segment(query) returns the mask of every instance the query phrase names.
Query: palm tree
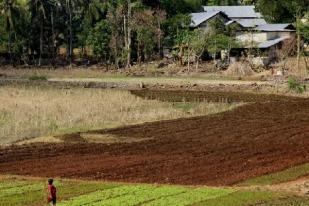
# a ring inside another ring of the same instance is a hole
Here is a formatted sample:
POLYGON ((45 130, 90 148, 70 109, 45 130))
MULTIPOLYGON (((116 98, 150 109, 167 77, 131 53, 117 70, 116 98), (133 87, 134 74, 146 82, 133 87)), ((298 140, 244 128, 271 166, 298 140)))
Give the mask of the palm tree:
POLYGON ((54 28, 54 23, 55 13, 60 6, 61 6, 59 2, 56 0, 30 0, 28 3, 29 11, 31 15, 31 24, 39 27, 39 55, 38 66, 42 66, 42 56, 44 52, 44 48, 46 37, 44 39, 45 28, 46 30, 46 25, 49 25, 48 29, 52 30, 51 31, 51 40, 49 43, 50 47, 52 51, 52 64, 54 64, 55 60, 55 37, 56 39, 54 28))
POLYGON ((89 32, 89 28, 93 28, 98 21, 99 20, 104 17, 103 14, 107 11, 108 5, 107 1, 103 0, 80 0, 79 5, 81 9, 82 26, 81 26, 83 30, 81 35, 79 36, 82 49, 82 53, 84 56, 86 49, 85 51, 86 40, 89 32))
POLYGON ((126 67, 127 68, 131 66, 131 38, 132 30, 131 26, 132 12, 132 5, 131 0, 127 0, 123 3, 125 4, 126 11, 124 14, 124 23, 125 41, 125 46, 127 54, 127 58, 126 67))
POLYGON ((2 16, 3 14, 5 21, 5 28, 8 33, 8 50, 10 58, 10 62, 12 63, 12 37, 14 29, 14 27, 17 15, 19 11, 18 10, 18 6, 16 1, 14 0, 2 0, 0 4, 0 12, 2 16))
POLYGON ((69 62, 70 68, 72 65, 73 47, 73 31, 72 25, 73 15, 75 7, 81 1, 79 0, 65 0, 65 4, 66 10, 68 17, 68 30, 69 34, 68 39, 68 47, 67 51, 68 53, 67 58, 69 62))
POLYGON ((47 0, 33 0, 29 2, 29 5, 32 17, 32 22, 34 18, 38 18, 40 20, 39 23, 40 30, 39 47, 39 59, 38 66, 41 66, 42 61, 42 57, 44 42, 44 22, 46 19, 46 8, 48 4, 49 1, 47 0))
POLYGON ((61 6, 60 2, 59 2, 55 0, 51 0, 49 1, 50 9, 50 20, 51 24, 52 40, 52 65, 55 66, 55 51, 56 47, 55 45, 56 39, 55 35, 54 14, 55 10, 58 10, 61 6))
POLYGON ((83 14, 84 18, 89 24, 93 24, 94 22, 100 18, 100 15, 107 6, 107 4, 105 1, 99 0, 82 0, 83 14))

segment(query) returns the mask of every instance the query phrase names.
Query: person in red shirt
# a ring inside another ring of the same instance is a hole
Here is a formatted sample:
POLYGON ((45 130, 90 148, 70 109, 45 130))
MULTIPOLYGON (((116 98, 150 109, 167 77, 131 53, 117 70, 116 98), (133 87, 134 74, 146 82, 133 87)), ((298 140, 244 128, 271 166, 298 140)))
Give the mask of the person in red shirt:
POLYGON ((48 182, 48 204, 49 202, 52 206, 56 206, 56 198, 57 200, 56 193, 56 188, 53 184, 53 179, 49 179, 48 182))

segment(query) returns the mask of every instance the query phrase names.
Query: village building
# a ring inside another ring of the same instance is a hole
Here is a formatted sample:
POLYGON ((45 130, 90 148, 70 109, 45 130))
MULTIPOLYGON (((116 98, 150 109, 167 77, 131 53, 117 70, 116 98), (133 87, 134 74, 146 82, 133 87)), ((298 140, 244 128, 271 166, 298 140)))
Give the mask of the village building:
POLYGON ((204 12, 208 13, 211 12, 215 12, 220 11, 226 14, 229 18, 229 19, 237 22, 241 25, 246 28, 253 28, 257 26, 257 25, 266 24, 266 22, 260 13, 256 12, 254 6, 204 6, 204 12))
MULTIPOLYGON (((295 27, 291 24, 268 24, 261 14, 262 13, 256 12, 256 11, 254 6, 203 6, 204 11, 199 13, 192 13, 191 16, 192 23, 190 25, 192 29, 199 28, 206 30, 209 30, 209 22, 214 19, 220 19, 226 26, 231 24, 235 24, 239 25, 239 29, 236 34, 236 38, 241 44, 244 50, 248 48, 258 49, 263 51, 267 50, 272 51, 279 45, 286 40, 295 36, 295 27)), ((269 58, 274 56, 272 52, 268 52, 269 58)))

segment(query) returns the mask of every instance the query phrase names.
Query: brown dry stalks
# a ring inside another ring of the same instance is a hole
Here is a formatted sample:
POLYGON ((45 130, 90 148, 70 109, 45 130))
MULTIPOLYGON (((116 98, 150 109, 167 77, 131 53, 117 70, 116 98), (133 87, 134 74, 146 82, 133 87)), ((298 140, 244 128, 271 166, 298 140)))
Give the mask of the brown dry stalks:
POLYGON ((2 87, 0 90, 0 144, 11 143, 26 138, 39 137, 37 136, 60 134, 72 132, 115 127, 152 121, 171 119, 216 113, 224 111, 233 108, 237 104, 218 103, 196 103, 183 106, 177 107, 172 103, 168 103, 151 100, 145 100, 132 95, 126 91, 90 89, 60 89, 31 87, 2 87))

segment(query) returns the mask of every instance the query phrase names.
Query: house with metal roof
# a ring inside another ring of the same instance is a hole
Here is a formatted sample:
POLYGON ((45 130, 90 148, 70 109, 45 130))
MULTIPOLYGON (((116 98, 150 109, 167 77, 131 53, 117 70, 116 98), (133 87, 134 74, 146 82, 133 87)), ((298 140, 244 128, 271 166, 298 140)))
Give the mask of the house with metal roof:
POLYGON ((221 11, 223 12, 232 19, 240 19, 247 18, 245 19, 256 18, 262 18, 262 15, 259 13, 255 11, 255 6, 204 6, 203 8, 205 12, 210 12, 221 11))
POLYGON ((225 25, 235 24, 239 25, 240 30, 237 32, 236 39, 243 43, 244 48, 254 45, 253 47, 262 49, 269 48, 280 43, 289 38, 293 37, 295 34, 295 27, 291 24, 268 24, 260 13, 255 10, 255 6, 204 6, 204 11, 199 13, 192 13, 191 16, 192 23, 190 24, 191 28, 200 28, 208 30, 208 24, 211 19, 218 18, 223 21, 225 25))
POLYGON ((208 28, 208 24, 210 20, 217 18, 224 22, 225 23, 230 21, 230 18, 224 13, 220 11, 216 11, 212 12, 208 12, 192 13, 191 16, 191 22, 190 26, 191 28, 195 28, 200 27, 198 28, 203 28, 207 29, 208 28))
POLYGON ((231 20, 235 20, 236 21, 244 27, 246 27, 251 28, 261 24, 266 24, 266 22, 261 14, 255 11, 255 6, 204 6, 204 12, 207 12, 205 13, 220 11, 226 14, 231 20))
POLYGON ((248 45, 252 46, 252 42, 254 42, 253 46, 262 49, 269 48, 278 44, 282 42, 287 39, 291 38, 295 36, 295 27, 291 24, 261 24, 263 25, 259 25, 252 29, 247 31, 240 31, 236 34, 236 38, 240 41, 245 43, 245 45, 248 45))

